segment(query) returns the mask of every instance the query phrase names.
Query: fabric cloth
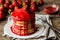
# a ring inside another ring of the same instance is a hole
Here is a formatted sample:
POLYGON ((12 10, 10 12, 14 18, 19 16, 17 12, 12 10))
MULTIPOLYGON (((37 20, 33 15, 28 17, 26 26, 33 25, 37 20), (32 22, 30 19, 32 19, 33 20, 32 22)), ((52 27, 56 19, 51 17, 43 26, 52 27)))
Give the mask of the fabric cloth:
MULTIPOLYGON (((49 26, 50 27, 47 23, 43 22, 45 29, 43 33, 39 36, 36 37, 39 37, 37 40, 41 39, 39 40, 45 40, 49 38, 56 39, 56 35, 52 29, 50 28, 49 30, 49 26), (49 32, 49 33, 48 34, 48 32, 49 32)), ((39 20, 43 19, 43 20, 47 20, 48 24, 49 22, 51 26, 52 24, 49 18, 49 15, 44 15, 36 14, 36 20, 39 19, 39 20), (40 18, 41 18, 42 19, 40 19, 40 18)))

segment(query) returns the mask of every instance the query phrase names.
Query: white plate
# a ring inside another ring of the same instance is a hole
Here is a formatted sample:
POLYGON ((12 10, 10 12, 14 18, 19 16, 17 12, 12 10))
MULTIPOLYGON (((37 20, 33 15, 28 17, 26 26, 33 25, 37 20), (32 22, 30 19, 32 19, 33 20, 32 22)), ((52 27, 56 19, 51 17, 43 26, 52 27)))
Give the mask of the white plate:
POLYGON ((36 36, 41 35, 44 30, 44 28, 43 24, 41 20, 37 21, 36 22, 36 26, 39 27, 39 31, 38 31, 35 33, 31 35, 27 36, 21 36, 17 35, 12 32, 11 31, 10 27, 11 27, 13 23, 12 24, 13 21, 11 19, 11 21, 7 23, 4 27, 4 34, 14 38, 24 38, 24 39, 36 37, 36 36))

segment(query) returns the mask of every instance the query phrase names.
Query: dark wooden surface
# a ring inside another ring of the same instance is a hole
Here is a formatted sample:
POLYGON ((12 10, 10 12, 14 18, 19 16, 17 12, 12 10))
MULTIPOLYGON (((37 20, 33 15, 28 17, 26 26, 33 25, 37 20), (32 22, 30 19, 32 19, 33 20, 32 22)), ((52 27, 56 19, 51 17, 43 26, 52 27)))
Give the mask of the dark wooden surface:
MULTIPOLYGON (((2 36, 3 32, 4 26, 7 22, 7 20, 3 20, 5 21, 0 21, 0 40, 11 40, 7 37, 4 37, 2 36)), ((42 10, 45 6, 49 5, 56 4, 60 7, 60 0, 44 0, 45 3, 43 7, 42 6, 42 10)), ((60 14, 60 12, 59 12, 58 14, 60 14)), ((58 22, 58 21, 59 20, 55 21, 58 22)), ((59 24, 55 23, 56 24, 58 25, 59 24)), ((59 35, 60 35, 60 34, 56 33, 59 35)), ((59 10, 60 11, 60 8, 59 10)), ((59 27, 60 27, 60 26, 59 26, 59 27)))

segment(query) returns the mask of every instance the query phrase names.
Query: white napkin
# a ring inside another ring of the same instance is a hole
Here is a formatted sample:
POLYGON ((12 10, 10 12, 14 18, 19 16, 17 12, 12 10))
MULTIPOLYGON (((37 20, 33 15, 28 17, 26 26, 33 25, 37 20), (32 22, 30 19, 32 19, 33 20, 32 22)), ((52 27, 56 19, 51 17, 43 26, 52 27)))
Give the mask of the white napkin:
MULTIPOLYGON (((40 37, 36 40, 44 40, 48 38, 52 38, 55 39, 56 37, 56 35, 52 29, 51 29, 49 30, 49 28, 50 26, 46 23, 44 23, 45 30, 44 31, 41 35, 39 35, 36 37, 34 38, 40 37), (46 37, 48 32, 48 29, 49 31, 49 34, 48 37, 46 37), (44 36, 44 37, 43 38, 43 36, 44 36)), ((52 25, 50 20, 49 19, 49 15, 44 15, 36 14, 35 17, 36 15, 36 20, 40 18, 44 20, 48 20, 46 21, 52 25)))

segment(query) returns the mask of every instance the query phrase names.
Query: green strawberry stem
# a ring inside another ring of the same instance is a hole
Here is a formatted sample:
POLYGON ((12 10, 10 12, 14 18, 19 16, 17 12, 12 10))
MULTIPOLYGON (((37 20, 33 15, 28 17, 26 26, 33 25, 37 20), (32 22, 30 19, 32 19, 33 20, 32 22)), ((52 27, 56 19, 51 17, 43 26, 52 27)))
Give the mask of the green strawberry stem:
POLYGON ((8 13, 9 14, 11 14, 11 10, 9 8, 8 13))

